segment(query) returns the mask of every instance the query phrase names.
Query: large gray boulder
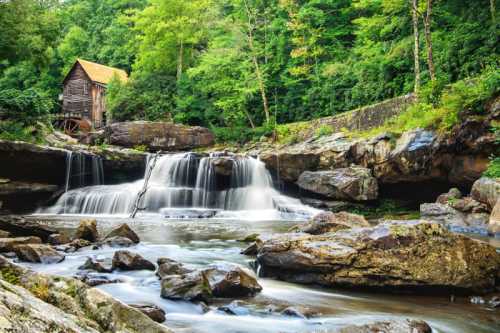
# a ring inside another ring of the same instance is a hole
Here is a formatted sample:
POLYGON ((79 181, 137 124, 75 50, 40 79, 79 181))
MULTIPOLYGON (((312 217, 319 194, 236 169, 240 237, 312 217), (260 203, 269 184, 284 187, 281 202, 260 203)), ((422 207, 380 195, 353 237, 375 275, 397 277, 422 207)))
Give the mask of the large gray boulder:
POLYGON ((206 128, 196 126, 192 127, 165 122, 133 121, 135 122, 122 122, 112 124, 106 128, 106 133, 109 143, 125 147, 133 147, 143 145, 152 151, 161 150, 168 151, 183 150, 187 150, 200 147, 206 147, 214 144, 214 135, 206 128))
POLYGON ((380 224, 370 228, 354 228, 321 235, 291 234, 278 235, 264 242, 258 251, 257 259, 262 268, 262 274, 293 282, 317 284, 333 287, 360 287, 378 289, 390 289, 420 292, 425 291, 446 292, 453 290, 464 292, 484 292, 493 290, 500 270, 500 255, 493 246, 449 231, 439 224, 422 221, 394 221, 380 224))
POLYGON ((471 191, 471 197, 476 200, 483 203, 487 204, 490 209, 494 207, 497 201, 500 197, 500 179, 489 178, 487 177, 483 177, 474 182, 471 191))
POLYGON ((306 171, 301 174, 296 184, 301 188, 333 199, 359 201, 375 200, 378 195, 378 186, 377 181, 372 175, 370 170, 365 167, 354 167, 343 168, 327 171, 306 171))

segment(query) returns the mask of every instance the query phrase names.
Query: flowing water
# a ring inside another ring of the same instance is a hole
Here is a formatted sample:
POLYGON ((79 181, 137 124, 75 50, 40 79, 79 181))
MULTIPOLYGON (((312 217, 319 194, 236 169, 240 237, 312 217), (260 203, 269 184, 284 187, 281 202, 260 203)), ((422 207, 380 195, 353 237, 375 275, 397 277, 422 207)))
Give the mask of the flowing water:
MULTIPOLYGON (((431 297, 358 292, 299 285, 259 277, 259 282, 263 288, 262 292, 253 298, 243 298, 245 305, 240 309, 241 315, 233 316, 217 310, 217 306, 228 304, 232 300, 220 300, 205 314, 199 305, 186 302, 165 300, 160 297, 160 280, 150 271, 119 272, 105 275, 124 282, 98 286, 103 290, 127 303, 153 303, 163 308, 167 313, 165 324, 179 332, 233 333, 238 332, 324 332, 346 325, 393 318, 417 318, 425 320, 438 332, 498 332, 500 321, 498 310, 492 311, 481 305, 472 305, 466 298, 458 298, 452 304, 448 297, 431 297), (283 308, 290 305, 308 307, 321 314, 314 318, 306 319, 288 317, 268 310, 273 307, 283 308)), ((299 222, 284 220, 251 221, 213 218, 207 219, 183 219, 167 220, 158 214, 143 214, 138 218, 97 217, 100 233, 108 232, 113 226, 126 222, 137 232, 142 242, 128 249, 154 262, 159 257, 168 257, 179 261, 192 268, 203 267, 216 263, 235 263, 249 267, 253 259, 240 254, 240 250, 247 245, 237 240, 253 233, 269 233, 284 232, 299 222)), ((84 249, 68 255, 62 263, 48 265, 30 264, 37 271, 68 276, 74 276, 87 257, 110 260, 116 249, 106 247, 98 250, 84 249)), ((80 216, 37 216, 36 218, 67 232, 73 232, 80 220, 80 216)))
MULTIPOLYGON (((239 215, 245 218, 260 217, 265 215, 267 219, 276 219, 284 216, 302 218, 307 218, 318 211, 301 204, 299 200, 282 195, 274 188, 272 178, 262 162, 252 157, 237 156, 223 157, 232 163, 229 184, 219 184, 215 168, 214 161, 221 158, 217 153, 204 157, 191 153, 161 155, 155 162, 155 157, 149 157, 145 173, 151 172, 150 177, 132 182, 116 185, 82 186, 86 182, 78 177, 80 186, 70 189, 71 179, 75 177, 73 173, 74 157, 70 154, 66 177, 67 191, 62 195, 54 206, 42 210, 38 213, 57 214, 79 214, 130 215, 147 178, 148 180, 146 194, 139 200, 141 211, 159 213, 169 217, 184 217, 209 214, 223 217, 239 215), (152 162, 155 168, 149 168, 152 162)), ((101 179, 102 166, 92 168, 93 179, 101 179)), ((85 163, 78 163, 77 175, 85 174, 85 163)))
MULTIPOLYGON (((181 262, 192 269, 218 263, 233 263, 250 267, 254 259, 239 253, 247 245, 237 240, 254 233, 264 234, 284 232, 318 211, 303 205, 298 200, 282 195, 274 188, 272 179, 262 162, 250 157, 233 156, 229 158, 233 164, 230 174, 223 180, 217 173, 217 154, 203 157, 192 153, 185 153, 149 158, 148 164, 154 163, 145 196, 139 200, 141 210, 135 219, 128 218, 145 183, 145 179, 118 185, 100 185, 84 186, 88 178, 76 181, 88 166, 72 156, 68 156, 67 190, 54 206, 41 210, 35 219, 71 234, 77 227, 81 217, 90 215, 96 218, 101 234, 122 223, 128 223, 140 236, 142 242, 129 248, 154 262, 160 257, 167 257, 181 262)), ((465 299, 459 298, 453 303, 446 297, 422 297, 406 295, 374 294, 297 285, 263 278, 258 279, 264 290, 253 298, 244 298, 242 306, 237 309, 240 315, 232 316, 216 309, 220 305, 227 305, 232 300, 219 300, 205 313, 200 305, 187 302, 165 300, 160 297, 160 282, 152 271, 116 272, 102 275, 122 281, 97 287, 127 303, 153 303, 166 310, 166 325, 180 332, 232 333, 237 332, 263 333, 268 332, 325 332, 346 325, 395 318, 416 318, 426 320, 436 332, 498 332, 500 321, 498 313, 480 305, 472 305, 465 299), (311 319, 291 318, 271 309, 282 309, 288 306, 305 306, 319 314, 311 319)), ((49 265, 29 264, 34 270, 73 277, 88 256, 110 262, 116 248, 105 247, 97 250, 87 248, 68 254, 63 262, 49 265)), ((93 172, 99 172, 99 162, 95 162, 93 172)), ((97 175, 88 179, 100 179, 97 175)))

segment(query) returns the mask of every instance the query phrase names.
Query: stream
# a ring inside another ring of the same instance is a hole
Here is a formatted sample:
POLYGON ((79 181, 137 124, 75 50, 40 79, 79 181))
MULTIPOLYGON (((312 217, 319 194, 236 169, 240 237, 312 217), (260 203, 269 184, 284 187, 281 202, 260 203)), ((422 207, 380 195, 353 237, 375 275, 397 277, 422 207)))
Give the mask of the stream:
MULTIPOLYGON (((215 332, 219 333, 252 332, 324 332, 347 325, 394 318, 416 318, 426 320, 436 332, 498 332, 500 321, 498 311, 490 310, 484 305, 472 305, 467 298, 457 297, 453 303, 446 297, 436 297, 358 292, 299 285, 263 278, 258 279, 264 290, 252 298, 241 299, 243 306, 238 308, 239 316, 230 315, 216 309, 221 305, 228 305, 233 300, 220 300, 210 306, 210 310, 205 313, 200 305, 179 301, 172 301, 160 298, 160 282, 152 271, 118 271, 106 275, 123 282, 97 286, 102 290, 127 303, 152 303, 166 310, 166 325, 178 332, 215 332), (287 306, 304 306, 319 314, 311 319, 303 319, 286 316, 269 310, 275 307, 282 309, 287 306)), ((247 244, 237 241, 252 233, 264 234, 284 232, 299 222, 287 220, 251 220, 226 218, 222 219, 167 219, 157 214, 142 213, 135 219, 107 216, 95 216, 101 234, 122 223, 128 223, 141 239, 140 243, 127 249, 138 253, 154 263, 158 257, 167 257, 179 261, 189 267, 204 267, 209 264, 227 262, 249 267, 252 259, 239 253, 247 244)), ((105 247, 97 250, 84 249, 68 254, 63 262, 56 264, 25 264, 37 271, 65 276, 74 276, 87 257, 111 260, 116 248, 105 247)), ((34 217, 62 231, 74 232, 82 215, 40 215, 34 217)))

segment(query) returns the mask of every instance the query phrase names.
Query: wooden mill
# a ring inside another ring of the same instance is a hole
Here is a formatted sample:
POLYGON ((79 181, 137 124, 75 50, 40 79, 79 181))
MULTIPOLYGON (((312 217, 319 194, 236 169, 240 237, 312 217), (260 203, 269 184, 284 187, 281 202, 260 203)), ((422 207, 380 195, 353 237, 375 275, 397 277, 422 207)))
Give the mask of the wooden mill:
POLYGON ((106 106, 105 101, 106 87, 114 76, 123 82, 128 80, 127 73, 123 70, 87 61, 78 58, 63 81, 62 108, 62 113, 57 116, 55 124, 58 127, 63 128, 67 134, 74 134, 78 131, 82 131, 87 132, 93 129, 97 129, 106 125, 106 106))

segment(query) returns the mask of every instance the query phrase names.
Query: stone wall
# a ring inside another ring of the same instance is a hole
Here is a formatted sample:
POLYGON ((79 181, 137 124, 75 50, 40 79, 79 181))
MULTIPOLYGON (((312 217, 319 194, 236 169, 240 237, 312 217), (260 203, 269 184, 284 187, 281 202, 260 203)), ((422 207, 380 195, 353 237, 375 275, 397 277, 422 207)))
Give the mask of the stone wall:
POLYGON ((310 127, 312 131, 322 126, 330 126, 333 130, 333 132, 339 132, 344 129, 351 130, 362 131, 383 125, 388 119, 399 114, 414 102, 415 99, 413 94, 406 94, 408 95, 401 96, 391 99, 386 100, 382 102, 357 109, 334 116, 321 118, 310 121, 311 126, 310 127))

